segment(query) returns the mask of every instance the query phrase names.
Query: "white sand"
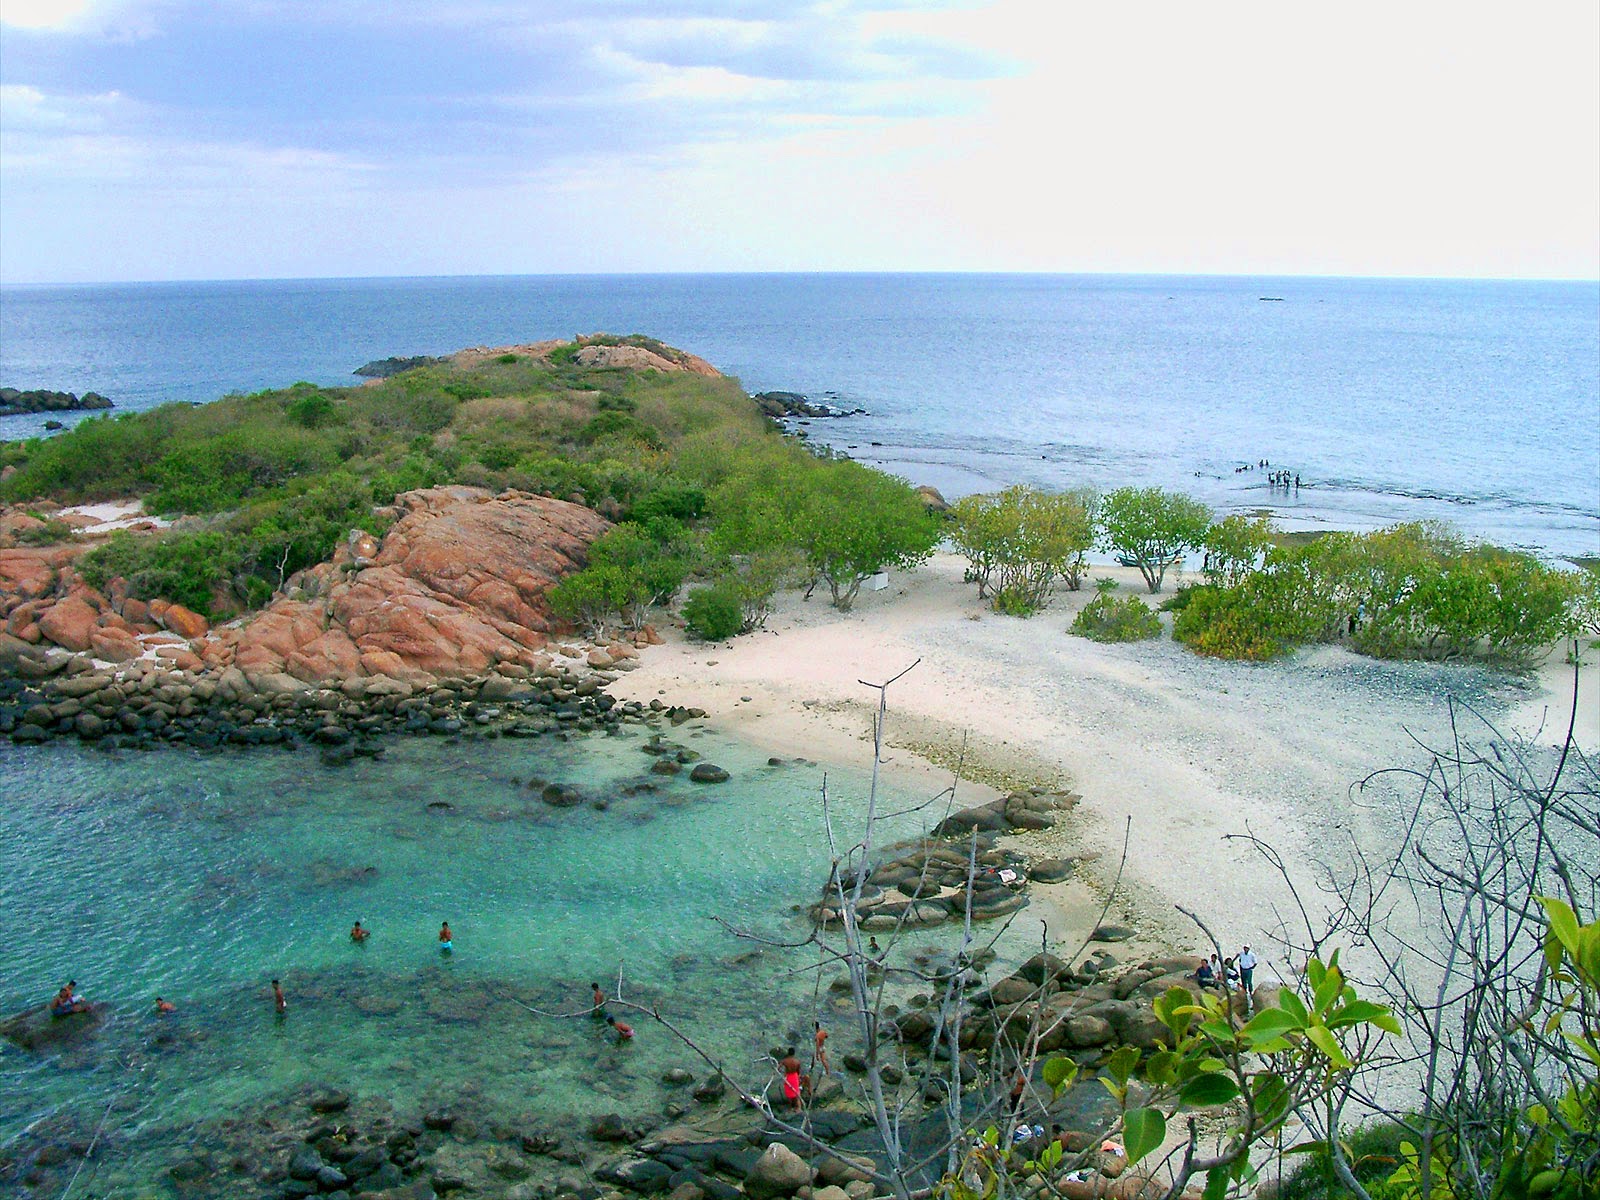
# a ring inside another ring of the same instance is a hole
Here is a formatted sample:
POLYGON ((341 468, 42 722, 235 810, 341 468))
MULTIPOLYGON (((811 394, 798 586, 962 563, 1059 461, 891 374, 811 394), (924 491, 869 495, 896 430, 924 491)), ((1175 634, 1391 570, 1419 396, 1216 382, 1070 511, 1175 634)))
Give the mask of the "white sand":
POLYGON ((60 516, 81 516, 93 523, 83 526, 83 532, 90 534, 101 534, 147 522, 160 527, 168 526, 170 521, 144 513, 139 499, 92 504, 87 504, 65 507, 60 510, 60 516))
MULTIPOLYGON (((963 560, 943 554, 919 571, 894 577, 889 590, 863 594, 853 613, 837 614, 821 591, 809 603, 787 593, 767 629, 725 644, 691 643, 674 633, 611 688, 620 697, 699 705, 718 727, 769 748, 824 760, 868 764, 874 693, 857 680, 883 681, 921 658, 920 665, 890 690, 890 768, 947 784, 949 770, 929 767, 924 754, 948 764, 965 737, 978 778, 1002 785, 1030 779, 1068 784, 1085 797, 1069 827, 1045 836, 1067 848, 1100 852, 1094 867, 1102 886, 1115 871, 1128 821, 1131 835, 1116 916, 1132 915, 1153 943, 1198 948, 1198 934, 1173 906, 1191 906, 1228 947, 1250 941, 1260 950, 1289 897, 1257 854, 1223 835, 1251 830, 1273 843, 1301 885, 1314 885, 1321 862, 1340 856, 1353 841, 1371 850, 1391 844, 1393 804, 1410 790, 1393 787, 1355 797, 1351 786, 1375 770, 1425 761, 1414 739, 1442 745, 1448 731, 1448 695, 1464 695, 1506 727, 1531 736, 1546 713, 1560 716, 1540 739, 1547 744, 1564 733, 1571 675, 1556 662, 1529 681, 1472 668, 1380 663, 1323 646, 1268 665, 1217 662, 1193 655, 1168 639, 1109 647, 1065 634, 1074 612, 1093 595, 1088 586, 1027 621, 997 616, 978 605, 974 588, 962 583, 963 560)), ((1090 898, 1081 889, 1057 888, 1036 893, 1036 902, 1065 924, 1083 923, 1090 898)), ((1600 744, 1600 715, 1592 682, 1587 680, 1579 716, 1580 740, 1589 748, 1600 744)), ((1143 590, 1134 571, 1109 569, 1129 589, 1143 590)), ((1270 949, 1258 978, 1272 977, 1270 949)), ((984 789, 967 789, 967 802, 984 799, 984 789)))

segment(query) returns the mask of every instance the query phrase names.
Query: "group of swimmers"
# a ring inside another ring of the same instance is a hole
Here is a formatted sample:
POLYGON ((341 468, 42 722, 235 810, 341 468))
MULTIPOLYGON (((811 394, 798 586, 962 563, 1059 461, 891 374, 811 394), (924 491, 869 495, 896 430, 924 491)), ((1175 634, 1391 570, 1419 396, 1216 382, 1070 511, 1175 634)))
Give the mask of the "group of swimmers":
MULTIPOLYGON (((92 1005, 76 991, 76 980, 69 980, 51 1001, 49 1011, 54 1018, 90 1011, 92 1005)), ((287 1000, 279 979, 272 979, 271 984, 274 1011, 281 1016, 287 1012, 287 1000)), ((443 921, 437 937, 441 952, 453 953, 453 934, 447 921, 443 921)), ((372 932, 358 919, 354 923, 349 934, 350 942, 357 944, 366 943, 372 932)), ((158 995, 155 999, 155 1013, 165 1016, 176 1012, 176 1005, 158 995)))

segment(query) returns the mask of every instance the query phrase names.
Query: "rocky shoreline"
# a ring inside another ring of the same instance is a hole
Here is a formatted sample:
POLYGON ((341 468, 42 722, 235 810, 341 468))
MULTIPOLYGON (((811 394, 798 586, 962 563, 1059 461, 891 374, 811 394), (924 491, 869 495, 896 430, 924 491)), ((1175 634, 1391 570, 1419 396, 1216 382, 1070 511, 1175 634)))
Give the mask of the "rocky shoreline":
MULTIPOLYGON (((625 1200, 632 1196, 667 1196, 675 1200, 873 1200, 889 1191, 873 1174, 884 1162, 868 1112, 852 1097, 869 1065, 858 1052, 841 1054, 842 1075, 817 1077, 803 1113, 793 1117, 810 1137, 783 1128, 744 1098, 760 1090, 703 1065, 684 1047, 683 1064, 669 1067, 655 1080, 655 1111, 605 1112, 568 1120, 513 1111, 470 1082, 403 1109, 384 1097, 324 1085, 302 1087, 240 1114, 222 1114, 186 1131, 166 1156, 160 1176, 175 1196, 301 1200, 313 1196, 411 1200, 481 1196, 520 1200, 625 1200)), ((997 1038, 1022 1038, 1046 1021, 1040 1050, 1064 1052, 1091 1071, 1119 1043, 1159 1048, 1166 1029, 1149 1010, 1152 1000, 1174 986, 1192 989, 1193 958, 1157 959, 1079 983, 1080 972, 1042 953, 971 997, 961 1035, 964 1121, 998 1123, 1008 1076, 985 1058, 997 1038)), ((1112 1112, 1091 1077, 1057 1098, 1036 1072, 1023 1109, 1024 1120, 1061 1126, 1068 1155, 1050 1184, 1037 1175, 1021 1194, 1142 1200, 1165 1191, 1128 1167, 1121 1154, 1098 1149, 1112 1112)), ((903 1118, 902 1143, 909 1149, 937 1147, 947 1135, 944 1047, 932 1017, 935 997, 924 993, 885 1008, 886 1029, 899 1043, 880 1063, 881 1076, 903 1118)), ((65 1111, 36 1123, 0 1158, 0 1177, 37 1196, 57 1195, 77 1169, 132 1148, 116 1119, 94 1131, 65 1111)), ((478 1021, 515 1019, 482 1003, 510 1006, 516 992, 462 982, 440 1011, 469 1005, 478 1021)), ((357 979, 347 999, 382 1019, 395 1008, 357 979)), ((72 1020, 71 1038, 92 1038, 99 1023, 86 1016, 72 1020)), ((948 974, 951 965, 915 955, 916 971, 948 974)), ((155 1036, 183 1042, 176 1027, 155 1036)), ((66 1049, 60 1038, 42 1052, 66 1049)))

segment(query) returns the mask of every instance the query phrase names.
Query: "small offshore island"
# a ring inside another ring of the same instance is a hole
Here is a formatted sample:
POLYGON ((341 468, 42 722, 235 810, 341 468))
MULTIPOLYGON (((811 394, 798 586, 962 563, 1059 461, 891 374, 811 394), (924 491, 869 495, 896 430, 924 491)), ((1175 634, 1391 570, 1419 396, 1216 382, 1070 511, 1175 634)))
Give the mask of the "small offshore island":
MULTIPOLYGON (((162 896, 166 871, 183 880, 172 917, 138 917, 139 894, 103 897, 151 927, 130 945, 72 947, 77 914, 29 915, 51 880, 7 898, 35 944, 4 951, 6 1065, 21 1097, 1 1112, 0 1183, 27 1196, 85 1195, 594 1197, 670 1193, 674 1200, 862 1200, 895 1194, 863 1080, 887 1086, 910 1143, 932 1156, 905 1177, 929 1187, 945 1173, 946 1097, 966 1088, 962 1122, 1038 1125, 1075 1167, 1049 1190, 1070 1197, 1166 1195, 1166 1184, 1127 1164, 1133 1136, 1092 1080, 1124 1046, 1159 1055, 1173 1040, 1162 997, 1211 995, 1196 979, 1211 930, 1229 956, 1254 943, 1263 964, 1220 1003, 1241 1021, 1301 983, 1304 959, 1271 947, 1287 892, 1260 856, 1222 838, 1252 830, 1269 839, 1289 880, 1314 892, 1325 864, 1402 845, 1409 779, 1360 780, 1446 743, 1462 703, 1548 757, 1572 718, 1579 749, 1600 749, 1595 686, 1546 652, 1593 621, 1592 579, 1416 527, 1297 547, 1260 522, 1173 509, 1195 528, 1110 567, 1087 557, 1120 509, 1172 498, 1011 495, 950 509, 941 497, 781 435, 779 418, 843 415, 785 392, 754 399, 703 360, 649 338, 599 335, 368 364, 361 387, 284 389, 84 423, 55 439, 0 444, 0 724, 7 780, 39 789, 51 817, 89 807, 105 842, 51 847, 63 863, 150 838, 169 858, 111 857, 93 867, 162 896), (1489 577, 1499 598, 1458 628, 1452 608, 1271 609, 1279 541, 1302 573, 1399 560, 1443 595, 1489 577), (1060 521, 1046 576, 1013 579, 961 530, 1032 517, 1043 503, 1060 521), (882 761, 888 824, 864 828, 880 684, 889 681, 882 761), (191 981, 191 995, 149 978, 87 978, 72 955, 191 981), (44 1007, 70 971, 83 981, 88 1009, 52 1019, 44 1007), (844 822, 833 861, 822 837, 817 763, 844 822), (876 1058, 855 1032, 863 982, 886 1035, 876 1058), (859 883, 862 938, 844 941, 839 887, 859 883), (795 1044, 807 1075, 803 1114, 783 1104, 795 1044), (443 958, 431 932, 448 916, 460 942, 443 958), (591 980, 627 1036, 594 1019, 591 980), (693 907, 719 881, 737 880, 711 913, 693 907), (957 1047, 941 1045, 951 1002, 962 1017, 957 1047), (370 946, 342 935, 356 917, 377 930, 370 946), (1184 597, 1170 617, 1133 593, 1184 597), (281 972, 290 995, 277 1014, 267 984, 281 972), (1053 1056, 1090 1085, 1063 1086, 1053 1056), (178 1010, 152 1016, 156 985, 178 1010), (866 862, 844 851, 871 831, 866 862), (215 958, 190 962, 186 936, 215 958)), ((1219 1138, 1231 1096, 1213 1090, 1190 1104, 1219 1138)), ((1177 1119, 1150 1146, 1183 1149, 1177 1119)))

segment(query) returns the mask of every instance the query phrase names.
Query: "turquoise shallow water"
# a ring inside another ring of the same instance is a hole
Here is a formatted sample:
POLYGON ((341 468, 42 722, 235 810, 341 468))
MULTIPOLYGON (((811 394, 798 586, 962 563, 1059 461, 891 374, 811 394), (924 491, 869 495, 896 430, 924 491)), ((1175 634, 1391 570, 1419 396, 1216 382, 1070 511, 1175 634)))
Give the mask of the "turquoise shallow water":
MULTIPOLYGON (((816 1011, 805 957, 776 954, 731 966, 748 949, 711 918, 791 939, 806 929, 791 909, 827 876, 819 767, 795 762, 771 767, 761 751, 700 733, 682 739, 734 773, 731 782, 711 787, 649 775, 641 735, 569 743, 396 741, 383 759, 329 769, 308 753, 261 752, 231 756, 168 752, 119 755, 72 745, 0 749, 0 893, 9 932, 0 942, 0 1004, 9 1013, 47 999, 68 977, 111 1010, 107 1025, 85 1048, 46 1058, 0 1050, 0 1146, 20 1146, 34 1122, 89 1128, 118 1096, 115 1148, 95 1187, 153 1179, 199 1121, 311 1084, 387 1096, 400 1106, 445 1102, 465 1088, 507 1112, 554 1115, 661 1110, 665 1068, 698 1063, 662 1029, 639 1017, 637 1041, 618 1048, 589 1021, 540 1018, 521 1005, 566 1012, 586 1005, 590 979, 614 989, 620 968, 628 997, 656 1002, 758 1084, 765 1049, 804 1036, 816 1011), (532 777, 571 784, 609 807, 548 808, 525 784, 532 777), (267 983, 281 977, 291 1004, 283 1022, 272 1014, 267 983), (443 918, 456 932, 455 953, 441 956, 434 938, 443 918), (346 934, 357 917, 374 931, 366 946, 351 945, 346 934), (174 1018, 151 1015, 158 992, 180 1005, 174 1018)), ((829 771, 829 787, 846 828, 865 803, 865 773, 829 771)), ((898 833, 915 833, 919 818, 903 817, 898 833)), ((898 807, 926 798, 885 794, 898 807)))

